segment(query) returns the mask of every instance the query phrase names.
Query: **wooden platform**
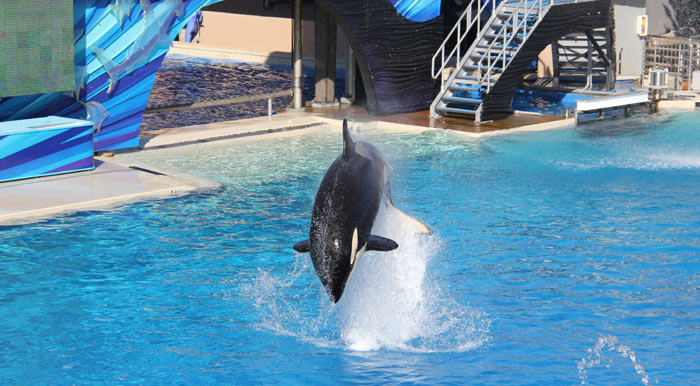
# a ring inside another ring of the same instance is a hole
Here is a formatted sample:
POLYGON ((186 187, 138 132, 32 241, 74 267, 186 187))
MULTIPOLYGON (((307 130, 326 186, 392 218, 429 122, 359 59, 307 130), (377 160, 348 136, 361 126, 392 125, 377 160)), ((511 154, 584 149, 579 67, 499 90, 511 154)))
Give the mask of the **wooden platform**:
POLYGON ((450 117, 430 118, 428 110, 406 113, 381 116, 374 116, 369 114, 366 109, 358 106, 343 105, 339 107, 325 108, 307 108, 306 112, 338 119, 348 118, 358 121, 378 121, 426 127, 431 128, 447 129, 476 134, 521 128, 521 127, 561 121, 565 121, 565 117, 514 113, 501 120, 478 123, 458 117, 450 117))

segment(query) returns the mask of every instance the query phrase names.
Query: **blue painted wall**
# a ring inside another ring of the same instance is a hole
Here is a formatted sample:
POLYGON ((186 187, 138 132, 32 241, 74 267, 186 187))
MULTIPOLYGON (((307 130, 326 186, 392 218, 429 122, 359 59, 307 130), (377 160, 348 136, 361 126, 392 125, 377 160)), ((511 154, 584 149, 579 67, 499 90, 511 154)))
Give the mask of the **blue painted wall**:
POLYGON ((397 10, 398 13, 412 21, 419 22, 423 22, 431 20, 439 16, 441 7, 441 0, 391 0, 391 2, 397 10))
POLYGON ((93 133, 92 122, 88 121, 55 117, 47 117, 7 122, 0 126, 0 182, 5 181, 28 178, 93 169, 93 133))
MULTIPOLYGON (((74 24, 75 86, 73 91, 0 98, 0 122, 54 115, 75 118, 87 118, 87 112, 83 104, 90 102, 100 103, 109 115, 95 131, 95 151, 110 150, 135 147, 139 145, 139 133, 141 121, 156 74, 168 49, 168 44, 159 44, 150 50, 139 65, 121 74, 112 89, 108 91, 110 79, 103 65, 90 47, 99 47, 115 64, 123 63, 131 51, 132 45, 140 40, 145 23, 141 2, 134 0, 93 0, 74 0, 74 24)), ((221 0, 179 0, 184 8, 172 21, 162 42, 166 43, 173 40, 188 20, 201 8, 221 0)), ((162 19, 166 13, 168 0, 154 0, 143 4, 150 4, 154 15, 162 19)))

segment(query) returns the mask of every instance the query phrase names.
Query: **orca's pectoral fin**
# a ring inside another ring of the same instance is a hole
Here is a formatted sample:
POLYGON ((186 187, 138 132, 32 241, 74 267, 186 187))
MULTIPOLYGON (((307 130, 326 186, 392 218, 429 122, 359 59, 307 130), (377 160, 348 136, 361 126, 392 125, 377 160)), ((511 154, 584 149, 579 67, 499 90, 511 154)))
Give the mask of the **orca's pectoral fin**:
POLYGON ((294 250, 301 253, 309 252, 310 250, 310 244, 309 240, 305 240, 295 244, 293 247, 294 250))
POLYGON ((393 240, 379 236, 375 235, 370 235, 367 243, 366 250, 369 251, 390 251, 398 248, 398 243, 393 240))

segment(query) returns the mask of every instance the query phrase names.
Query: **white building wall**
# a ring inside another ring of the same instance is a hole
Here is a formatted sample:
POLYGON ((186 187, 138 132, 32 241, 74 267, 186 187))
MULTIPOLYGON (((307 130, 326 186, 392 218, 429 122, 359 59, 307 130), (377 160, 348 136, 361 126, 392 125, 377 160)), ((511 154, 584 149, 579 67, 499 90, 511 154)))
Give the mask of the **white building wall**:
POLYGON ((643 65, 643 54, 644 42, 643 38, 637 35, 637 16, 646 15, 646 8, 633 5, 622 5, 616 3, 614 8, 615 26, 615 44, 617 52, 618 66, 621 75, 642 75, 643 65))

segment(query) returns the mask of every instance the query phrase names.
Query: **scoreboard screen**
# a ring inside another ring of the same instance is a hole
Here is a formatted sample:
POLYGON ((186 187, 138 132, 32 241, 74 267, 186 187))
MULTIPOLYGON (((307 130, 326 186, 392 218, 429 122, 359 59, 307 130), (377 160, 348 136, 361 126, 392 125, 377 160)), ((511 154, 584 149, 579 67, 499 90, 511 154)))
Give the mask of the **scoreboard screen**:
POLYGON ((74 75, 73 24, 73 0, 0 0, 0 97, 36 94, 72 90, 74 75))

